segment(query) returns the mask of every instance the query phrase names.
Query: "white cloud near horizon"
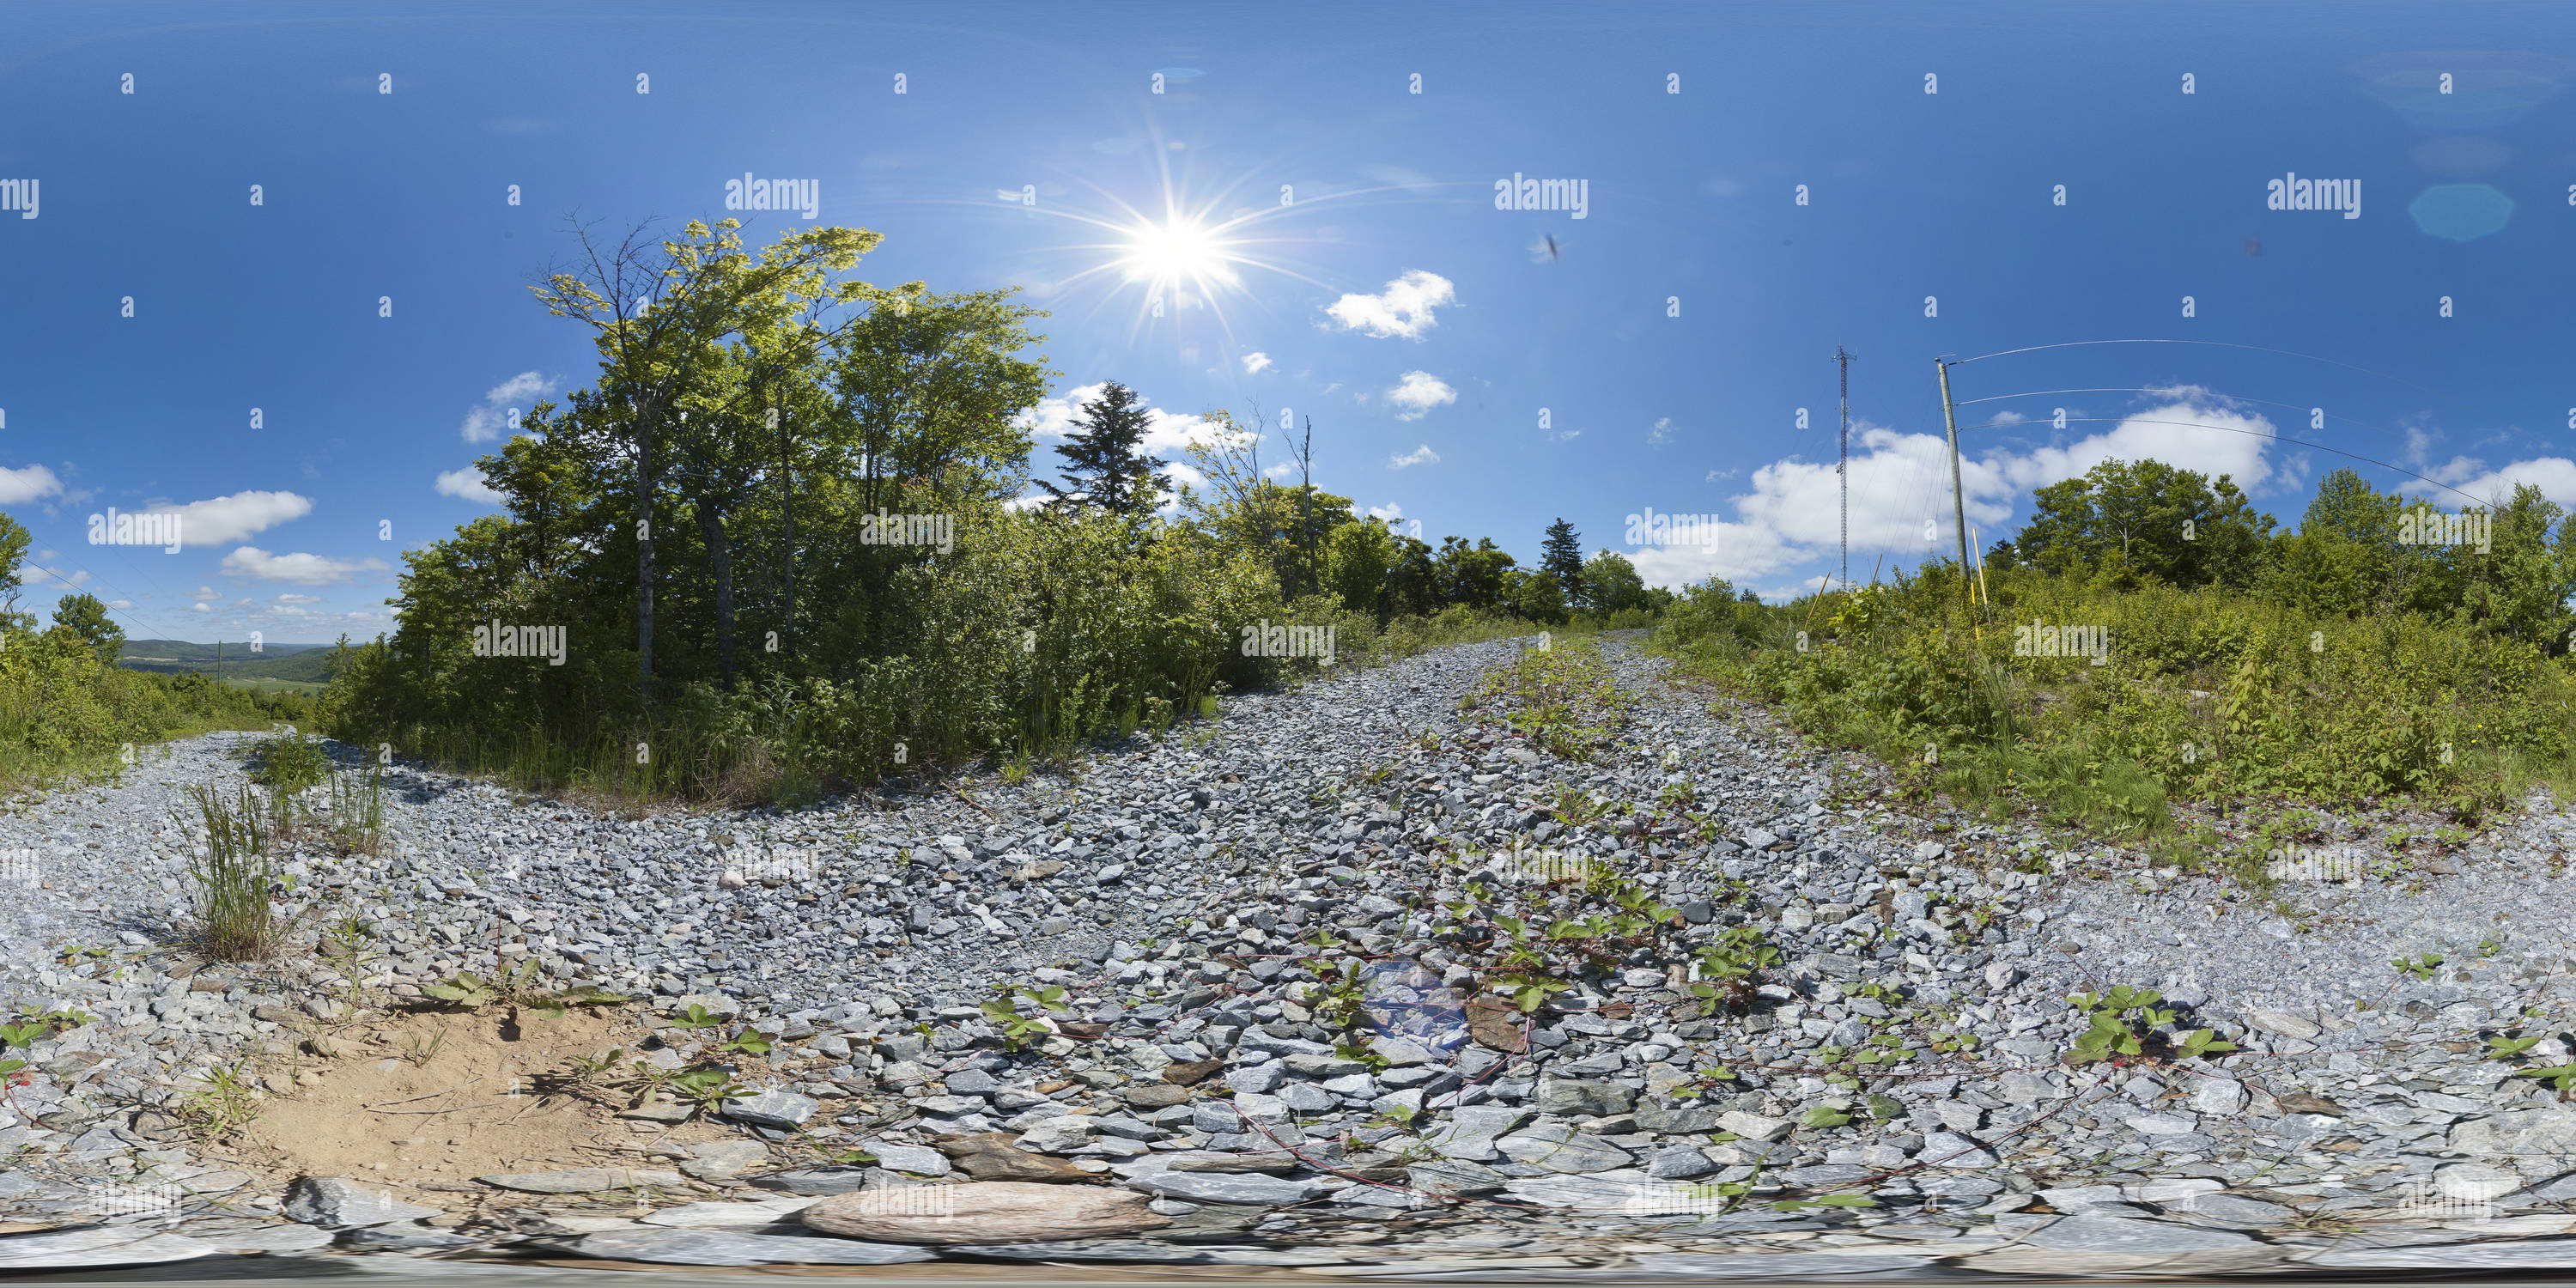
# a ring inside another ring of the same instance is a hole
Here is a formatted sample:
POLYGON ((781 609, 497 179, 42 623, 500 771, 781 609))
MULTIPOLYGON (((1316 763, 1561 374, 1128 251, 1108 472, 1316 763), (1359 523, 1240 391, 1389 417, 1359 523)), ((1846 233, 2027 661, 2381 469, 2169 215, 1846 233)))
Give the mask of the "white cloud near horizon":
POLYGON ((1402 469, 1416 464, 1437 463, 1442 459, 1426 444, 1418 447, 1415 451, 1399 456, 1389 456, 1389 467, 1393 469, 1402 469))
MULTIPOLYGON (((2278 442, 2270 421, 2189 389, 2177 389, 2100 433, 2023 452, 1993 451, 1961 460, 1964 507, 1978 541, 1988 546, 2008 533, 2032 490, 2083 473, 2106 460, 2155 460, 2215 477, 2229 475, 2250 494, 2291 478, 2271 454, 2278 442)), ((1676 588, 1715 574, 1740 585, 1804 563, 1836 559, 1839 538, 1840 482, 1834 461, 1811 462, 1792 456, 1761 465, 1747 479, 1748 491, 1714 503, 1672 497, 1671 512, 1713 511, 1721 517, 1717 547, 1680 546, 1623 550, 1649 584, 1676 588)), ((1911 433, 1855 421, 1850 478, 1853 579, 1860 581, 1888 554, 1908 563, 1955 548, 1946 445, 1941 434, 1911 433), (1934 521, 1934 540, 1923 538, 1926 519, 1934 521)), ((2576 497, 2576 465, 2561 462, 2568 494, 2576 497)))
POLYGON ((243 546, 226 555, 219 566, 227 575, 310 586, 322 586, 352 580, 366 573, 388 571, 390 566, 378 559, 342 560, 306 553, 274 555, 255 547, 243 546))

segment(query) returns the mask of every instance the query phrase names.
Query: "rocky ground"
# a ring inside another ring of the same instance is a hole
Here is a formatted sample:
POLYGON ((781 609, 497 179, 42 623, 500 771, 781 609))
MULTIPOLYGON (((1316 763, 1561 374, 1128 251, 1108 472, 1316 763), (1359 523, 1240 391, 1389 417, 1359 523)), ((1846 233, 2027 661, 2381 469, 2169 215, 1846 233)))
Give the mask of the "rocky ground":
POLYGON ((376 854, 304 835, 279 900, 296 933, 270 963, 211 963, 194 952, 184 879, 193 783, 237 784, 255 737, 217 734, 149 752, 117 784, 60 790, 0 814, 0 1009, 26 1068, 0 1110, 0 1270, 254 1257, 643 1265, 1018 1263, 1264 1267, 1323 1277, 2333 1272, 2576 1266, 2576 1115, 2541 1071, 2568 1064, 2567 819, 2543 800, 2461 845, 2392 847, 2388 819, 2321 819, 2318 843, 2359 856, 2259 893, 2045 829, 1904 804, 1881 771, 1804 745, 1760 712, 1682 682, 1623 640, 1535 653, 1526 641, 1460 647, 1225 704, 1223 719, 1029 774, 916 784, 799 813, 674 811, 626 819, 397 764, 376 854), (2089 1022, 2067 998, 2124 986, 2162 994, 2103 1021, 2109 1059, 2069 1062, 2089 1022), (475 1008, 425 993, 463 973, 516 980, 475 1008), (582 986, 634 999, 584 1007, 582 986))

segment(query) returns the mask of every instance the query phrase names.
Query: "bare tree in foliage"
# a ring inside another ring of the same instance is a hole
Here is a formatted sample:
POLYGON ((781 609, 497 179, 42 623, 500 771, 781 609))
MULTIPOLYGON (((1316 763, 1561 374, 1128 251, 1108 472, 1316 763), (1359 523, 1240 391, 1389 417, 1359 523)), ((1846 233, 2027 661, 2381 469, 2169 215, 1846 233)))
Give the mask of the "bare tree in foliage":
POLYGON ((619 449, 635 464, 635 536, 638 552, 639 696, 649 706, 653 698, 654 586, 653 522, 665 441, 678 425, 681 404, 725 357, 725 339, 758 320, 790 282, 822 268, 847 268, 882 238, 863 229, 825 228, 789 233, 756 260, 740 251, 739 220, 723 220, 713 226, 691 220, 676 241, 652 238, 649 221, 635 226, 613 245, 593 236, 589 226, 569 222, 580 251, 573 265, 549 269, 531 289, 551 313, 591 326, 601 358, 600 392, 623 416, 617 435, 619 449))

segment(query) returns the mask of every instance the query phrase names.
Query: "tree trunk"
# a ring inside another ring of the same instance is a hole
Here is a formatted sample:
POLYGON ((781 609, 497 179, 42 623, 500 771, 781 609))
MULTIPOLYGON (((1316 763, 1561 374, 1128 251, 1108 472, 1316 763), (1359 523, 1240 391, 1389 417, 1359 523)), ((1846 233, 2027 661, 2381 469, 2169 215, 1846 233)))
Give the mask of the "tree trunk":
POLYGON ((727 693, 735 689, 735 620, 729 544, 722 513, 714 506, 702 501, 695 509, 703 538, 709 552, 710 568, 714 578, 719 660, 720 688, 727 693))
POLYGON ((790 431, 783 412, 780 419, 781 445, 781 476, 783 488, 781 506, 784 523, 784 581, 785 615, 781 625, 782 645, 792 641, 795 622, 795 589, 794 484, 793 480, 790 431))
POLYGON ((649 418, 639 418, 639 447, 638 547, 639 555, 639 693, 644 707, 649 711, 653 702, 654 568, 651 529, 655 483, 653 471, 653 442, 649 418))

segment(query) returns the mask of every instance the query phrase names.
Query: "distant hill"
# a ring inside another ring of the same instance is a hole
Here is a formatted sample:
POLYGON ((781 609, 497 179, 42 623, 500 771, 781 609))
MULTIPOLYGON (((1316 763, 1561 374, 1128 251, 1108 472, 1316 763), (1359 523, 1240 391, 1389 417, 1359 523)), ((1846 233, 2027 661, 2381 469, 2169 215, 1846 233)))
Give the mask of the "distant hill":
MULTIPOLYGON (((318 683, 328 681, 332 645, 266 643, 254 654, 247 642, 226 642, 221 644, 221 670, 226 677, 255 677, 318 683)), ((212 674, 217 670, 217 645, 164 639, 126 640, 118 662, 126 668, 170 674, 201 672, 212 674)))

